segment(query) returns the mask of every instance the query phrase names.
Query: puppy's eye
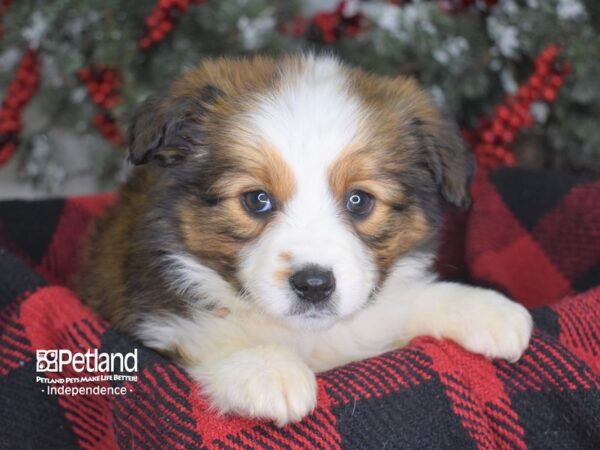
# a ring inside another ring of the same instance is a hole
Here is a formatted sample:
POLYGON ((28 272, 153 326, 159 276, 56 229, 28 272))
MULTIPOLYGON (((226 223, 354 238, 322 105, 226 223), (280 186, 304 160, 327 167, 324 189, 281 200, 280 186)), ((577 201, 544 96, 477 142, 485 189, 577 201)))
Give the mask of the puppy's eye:
POLYGON ((364 218, 368 216, 372 211, 375 203, 374 197, 370 194, 364 191, 358 190, 352 190, 347 194, 346 199, 346 204, 345 206, 348 212, 357 218, 364 218))
POLYGON ((245 193, 242 196, 242 202, 246 209, 251 213, 255 215, 260 215, 268 213, 273 210, 274 203, 268 193, 259 190, 245 193))

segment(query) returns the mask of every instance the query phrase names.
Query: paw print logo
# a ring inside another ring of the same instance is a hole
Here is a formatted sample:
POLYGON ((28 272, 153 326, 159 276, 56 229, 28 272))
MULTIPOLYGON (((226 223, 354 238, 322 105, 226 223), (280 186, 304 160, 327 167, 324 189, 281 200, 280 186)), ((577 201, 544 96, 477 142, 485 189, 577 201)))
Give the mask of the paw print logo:
POLYGON ((58 371, 58 350, 36 350, 36 372, 54 372, 58 371))

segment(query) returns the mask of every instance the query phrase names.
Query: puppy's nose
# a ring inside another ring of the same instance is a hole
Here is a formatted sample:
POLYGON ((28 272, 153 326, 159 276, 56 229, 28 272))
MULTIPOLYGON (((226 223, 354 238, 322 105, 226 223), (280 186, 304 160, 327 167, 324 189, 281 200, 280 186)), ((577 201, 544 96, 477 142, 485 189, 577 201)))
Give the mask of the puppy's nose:
POLYGON ((335 288, 335 278, 332 271, 315 265, 311 265, 303 268, 292 275, 289 280, 293 289, 299 298, 313 303, 317 303, 329 299, 335 288))

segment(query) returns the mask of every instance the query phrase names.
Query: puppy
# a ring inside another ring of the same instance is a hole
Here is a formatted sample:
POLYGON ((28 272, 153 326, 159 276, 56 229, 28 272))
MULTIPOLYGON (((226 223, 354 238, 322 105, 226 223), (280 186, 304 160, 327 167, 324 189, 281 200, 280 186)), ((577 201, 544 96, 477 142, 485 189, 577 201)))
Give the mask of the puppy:
POLYGON ((119 329, 182 364, 220 412, 270 419, 280 426, 301 419, 316 406, 315 373, 403 346, 414 336, 425 335, 450 339, 476 354, 516 361, 527 347, 533 323, 526 309, 494 291, 437 280, 431 268, 444 204, 466 207, 469 203, 468 186, 473 164, 454 127, 445 122, 428 97, 412 79, 378 77, 345 66, 331 56, 305 56, 283 58, 221 59, 209 61, 185 74, 160 96, 151 97, 142 104, 130 128, 130 159, 135 165, 118 201, 94 231, 80 285, 80 294, 87 303, 119 329))

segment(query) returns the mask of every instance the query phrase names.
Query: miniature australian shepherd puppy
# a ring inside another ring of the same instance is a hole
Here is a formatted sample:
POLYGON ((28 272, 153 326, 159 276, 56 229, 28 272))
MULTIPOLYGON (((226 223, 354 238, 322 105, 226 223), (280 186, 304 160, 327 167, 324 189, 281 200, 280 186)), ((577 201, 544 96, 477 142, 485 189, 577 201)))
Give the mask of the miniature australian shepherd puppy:
POLYGON ((317 390, 315 373, 397 348, 419 335, 451 339, 474 353, 515 361, 525 352, 532 330, 532 320, 526 309, 494 291, 436 280, 432 267, 444 203, 464 208, 469 202, 468 184, 472 170, 471 158, 455 129, 441 117, 429 98, 412 79, 379 77, 345 66, 333 57, 308 55, 284 58, 220 59, 206 62, 185 74, 161 95, 151 97, 140 106, 130 128, 130 160, 136 165, 120 194, 120 199, 95 229, 80 282, 80 293, 86 302, 116 327, 182 364, 219 411, 269 419, 280 425, 300 420, 315 407, 317 390))

